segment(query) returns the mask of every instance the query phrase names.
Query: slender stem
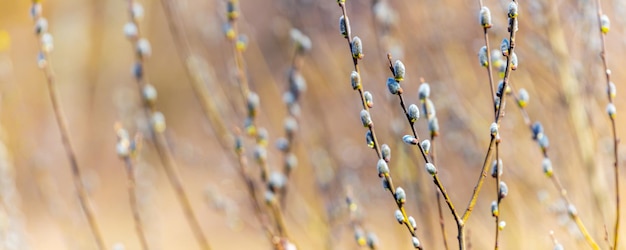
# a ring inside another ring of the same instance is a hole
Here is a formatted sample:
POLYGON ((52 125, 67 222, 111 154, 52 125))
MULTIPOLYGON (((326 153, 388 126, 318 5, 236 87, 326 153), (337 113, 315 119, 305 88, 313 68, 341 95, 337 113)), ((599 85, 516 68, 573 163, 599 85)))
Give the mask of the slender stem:
POLYGON ((495 245, 494 249, 498 250, 499 246, 499 233, 500 229, 499 227, 500 219, 500 215, 502 210, 500 207, 501 200, 502 198, 500 194, 501 192, 501 188, 500 184, 501 180, 502 167, 500 164, 499 147, 500 141, 497 140, 496 143, 496 190, 497 200, 498 214, 495 215, 495 245))
POLYGON ((133 219, 135 223, 135 229, 140 241, 141 248, 145 250, 149 249, 142 222, 139 209, 136 192, 136 184, 135 169, 132 160, 129 156, 125 156, 124 161, 126 166, 127 180, 127 189, 129 197, 130 204, 133 215, 133 219))
MULTIPOLYGON (((82 210, 86 218, 98 249, 102 250, 106 249, 104 241, 95 217, 95 213, 90 203, 88 192, 85 187, 82 178, 82 174, 77 162, 76 154, 71 142, 69 128, 66 117, 61 106, 59 95, 56 86, 56 80, 49 55, 48 50, 44 49, 44 45, 41 40, 42 33, 37 34, 38 45, 40 50, 40 63, 45 76, 48 88, 48 92, 59 131, 64 149, 67 157, 70 163, 70 167, 73 181, 77 192, 77 196, 82 210)), ((33 1, 33 4, 39 4, 38 1, 33 1)))
MULTIPOLYGON (((493 148, 495 138, 492 134, 489 148, 486 154, 485 160, 483 164, 483 170, 478 180, 471 199, 467 208, 463 216, 463 221, 466 222, 470 215, 475 204, 482 186, 482 182, 483 182, 486 175, 486 168, 488 164, 490 155, 493 148)), ((509 39, 510 44, 507 57, 505 74, 503 80, 503 93, 505 89, 506 91, 508 85, 511 71, 511 55, 514 53, 516 32, 515 28, 518 20, 518 16, 514 18, 509 18, 509 30, 510 34, 509 39)), ((504 114, 505 104, 506 94, 502 94, 500 102, 500 106, 497 110, 494 123, 495 122, 498 126, 504 114)), ((517 1, 513 0, 513 1, 517 3, 517 1)))
MULTIPOLYGON (((389 173, 382 175, 382 177, 388 185, 388 189, 398 208, 401 212, 404 218, 403 223, 406 227, 409 232, 413 237, 417 237, 415 229, 409 222, 408 217, 404 208, 404 204, 394 197, 396 197, 396 189, 393 183, 393 181, 389 173)), ((345 37, 348 43, 350 51, 350 55, 353 61, 354 70, 360 75, 360 72, 358 63, 358 59, 352 55, 352 37, 350 27, 349 19, 347 13, 347 9, 345 3, 341 2, 340 1, 339 6, 341 9, 345 21, 346 35, 345 37)), ((383 159, 382 154, 375 131, 373 122, 367 127, 370 132, 374 143, 373 148, 375 149, 378 159, 383 159)), ((363 109, 369 112, 369 108, 366 103, 364 92, 362 88, 357 88, 363 109)), ((420 245, 417 248, 421 250, 424 247, 420 245)))
MULTIPOLYGON (((487 63, 488 61, 487 66, 486 68, 488 73, 489 84, 491 93, 491 98, 494 110, 494 115, 496 114, 497 110, 496 103, 493 77, 492 68, 491 49, 490 47, 488 31, 491 26, 487 27, 483 27, 484 38, 485 42, 486 49, 487 63)), ((483 2, 482 0, 479 0, 479 6, 481 9, 484 7, 483 2)))
MULTIPOLYGON (((445 221, 443 215, 441 200, 441 194, 436 190, 435 190, 437 206, 438 210, 439 222, 443 239, 444 249, 448 250, 449 248, 447 238, 447 234, 445 228, 445 221)), ((430 155, 432 159, 432 164, 436 164, 435 142, 436 135, 431 135, 431 138, 430 143, 431 141, 430 155)))
MULTIPOLYGON (((596 250, 600 249, 599 246, 591 236, 580 218, 576 212, 572 213, 570 212, 569 214, 576 224, 581 231, 585 239, 592 249, 596 250)), ((559 191, 559 193, 562 198, 568 204, 568 208, 573 207, 572 203, 568 197, 567 192, 563 187, 556 175, 552 174, 550 177, 554 185, 559 191)))
MULTIPOLYGON (((188 197, 183 187, 181 178, 178 172, 178 167, 174 159, 172 152, 162 131, 156 131, 154 126, 149 126, 151 135, 155 139, 154 144, 158 155, 164 167, 167 177, 175 192, 177 198, 182 207, 186 219, 201 249, 210 249, 208 241, 204 235, 198 220, 192 208, 188 197)), ((142 97, 143 89, 148 83, 146 69, 143 56, 135 52, 137 64, 140 64, 143 72, 140 76, 135 77, 139 95, 142 97)), ((141 37, 141 30, 138 21, 133 14, 133 10, 134 0, 128 0, 128 9, 130 16, 130 21, 134 24, 137 29, 137 38, 141 37)), ((144 111, 147 119, 151 119, 157 111, 154 103, 144 101, 144 111)), ((138 39, 131 39, 131 42, 134 46, 138 39)))
MULTIPOLYGON (((614 249, 618 249, 619 230, 620 224, 620 203, 619 172, 619 167, 618 148, 619 140, 617 136, 616 129, 616 122, 614 116, 610 116, 611 125, 612 129, 612 134, 614 146, 613 148, 614 158, 614 170, 616 197, 615 196, 616 205, 615 203, 616 214, 614 230, 613 246, 611 247, 614 249)), ((601 55, 606 81, 608 102, 613 105, 613 97, 609 90, 611 83, 610 76, 611 78, 611 72, 608 65, 608 61, 606 49, 606 38, 604 32, 600 32, 601 44, 601 50, 600 57, 601 55)), ((603 14, 601 5, 600 0, 596 0, 598 11, 598 28, 602 29, 601 28, 602 24, 601 18, 603 14)))

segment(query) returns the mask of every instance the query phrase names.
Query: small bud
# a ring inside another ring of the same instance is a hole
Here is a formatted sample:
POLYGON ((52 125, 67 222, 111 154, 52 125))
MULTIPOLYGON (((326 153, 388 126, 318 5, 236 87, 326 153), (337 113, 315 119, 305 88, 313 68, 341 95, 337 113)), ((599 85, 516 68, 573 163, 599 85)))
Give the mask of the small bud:
POLYGON ((408 109, 408 116, 411 123, 415 123, 419 118, 420 114, 419 112, 419 108, 415 104, 411 104, 408 109))
POLYGON ((383 144, 381 148, 382 157, 384 161, 389 162, 391 157, 391 151, 390 147, 386 144, 383 144))
POLYGON ((143 7, 140 3, 136 2, 133 2, 133 4, 131 8, 131 18, 132 18, 136 21, 140 21, 142 20, 144 15, 144 11, 143 7))
POLYGON ((498 230, 500 230, 500 231, 504 229, 506 226, 506 221, 503 220, 499 222, 498 226, 498 230))
POLYGON ((287 136, 289 138, 293 137, 295 133, 298 129, 298 123, 296 119, 290 116, 288 117, 286 117, 284 123, 284 129, 287 136))
POLYGON ((421 244, 418 238, 416 237, 412 237, 412 242, 415 249, 416 247, 416 249, 421 247, 421 244))
POLYGON ((278 149, 283 152, 287 152, 289 150, 290 144, 289 146, 289 141, 285 138, 281 138, 283 137, 276 139, 276 145, 277 149, 278 149))
POLYGON ((257 129, 254 122, 254 119, 250 117, 246 117, 245 121, 244 122, 244 128, 246 132, 247 135, 252 136, 256 135, 257 131, 257 129))
POLYGON ((39 35, 48 31, 48 23, 46 18, 42 17, 41 17, 37 19, 35 23, 35 32, 38 36, 39 35))
POLYGON ((542 150, 544 151, 548 149, 549 147, 549 141, 548 136, 543 135, 539 140, 538 138, 538 143, 542 150))
POLYGON ((532 138, 535 140, 537 140, 543 137, 544 135, 544 131, 543 127, 541 123, 537 121, 538 122, 533 123, 533 124, 531 127, 533 135, 532 138))
POLYGON ((438 136, 439 134, 439 126, 437 117, 434 117, 428 120, 428 125, 431 136, 432 137, 438 136))
POLYGON ((612 82, 610 82, 608 88, 607 92, 610 98, 612 99, 616 97, 616 87, 614 83, 612 82))
POLYGON ((226 38, 230 41, 235 41, 236 35, 236 33, 233 27, 230 23, 225 23, 223 26, 223 31, 226 38))
POLYGON ((340 5, 345 4, 345 0, 337 0, 337 3, 340 5))
POLYGON ((396 210, 395 213, 395 217, 399 224, 403 224, 404 220, 404 216, 400 210, 396 210))
POLYGON ((414 136, 408 135, 404 135, 402 138, 402 139, 406 144, 413 145, 417 145, 418 141, 414 136))
POLYGON ((494 122, 494 123, 491 124, 490 129, 491 135, 494 136, 497 134, 498 134, 498 124, 494 122))
POLYGON ((152 114, 151 122, 154 130, 157 133, 161 133, 165 130, 166 126, 165 119, 164 115, 160 112, 157 111, 152 114))
POLYGON ((358 72, 354 71, 351 74, 351 84, 354 90, 360 89, 362 88, 360 76, 358 72))
POLYGON ((399 60, 396 60, 393 67, 394 70, 395 80, 399 82, 403 81, 405 76, 405 67, 403 63, 399 60))
POLYGON ((252 118, 253 118, 257 115, 260 103, 260 99, 258 95, 256 93, 252 92, 251 91, 248 95, 247 100, 248 116, 252 118))
POLYGON ((434 164, 430 163, 426 163, 425 166, 425 167, 427 171, 430 175, 434 175, 437 174, 437 170, 434 164))
POLYGON ((39 1, 35 1, 31 7, 30 10, 30 15, 33 20, 35 20, 41 17, 42 13, 42 6, 40 2, 39 1))
POLYGON ((393 95, 403 94, 403 89, 401 88, 400 83, 393 78, 389 77, 387 80, 386 84, 390 93, 393 95))
POLYGON ((388 180, 385 178, 381 178, 382 182, 382 187, 383 185, 384 190, 390 190, 390 186, 388 180))
POLYGON ((518 97, 518 103, 519 107, 523 108, 526 107, 529 101, 529 93, 523 88, 519 90, 518 97))
POLYGON ((372 108, 374 105, 373 98, 372 94, 368 91, 366 91, 363 93, 366 105, 368 108, 372 108))
POLYGON ((427 119, 433 119, 435 116, 436 118, 436 109, 434 103, 430 100, 432 99, 425 99, 425 102, 424 100, 423 105, 424 113, 427 119))
POLYGON ((258 163, 264 163, 267 159, 267 151, 265 147, 260 145, 257 145, 254 150, 253 154, 254 160, 258 163))
POLYGON ((311 49, 312 45, 310 38, 301 32, 300 30, 294 28, 290 30, 290 34, 291 38, 294 43, 297 50, 301 53, 307 52, 311 49))
POLYGON ((492 166, 491 176, 494 178, 495 178, 499 175, 500 176, 502 176, 503 172, 503 167, 502 160, 500 159, 496 161, 496 160, 493 161, 492 166))
POLYGON ((291 153, 289 153, 285 158, 285 167, 290 171, 296 168, 298 163, 297 157, 295 154, 291 153))
POLYGON ((275 198, 275 193, 270 190, 266 190, 264 197, 265 199, 266 204, 270 204, 274 202, 275 198))
POLYGON ((553 169, 551 161, 549 158, 544 158, 542 161, 542 168, 544 173, 547 177, 551 177, 553 174, 553 169))
POLYGON ((601 30, 601 31, 603 34, 607 34, 609 32, 610 28, 610 20, 608 16, 603 14, 600 18, 601 30))
POLYGON ((492 201, 491 206, 491 212, 493 217, 495 217, 499 216, 499 212, 498 203, 497 201, 492 201))
POLYGON ((48 53, 53 51, 54 45, 53 36, 49 33, 43 33, 43 35, 41 35, 41 41, 42 51, 46 52, 48 53))
POLYGON ((482 27, 486 28, 490 28, 492 25, 491 14, 489 8, 484 6, 485 7, 482 7, 479 13, 479 21, 482 27))
POLYGON ((478 55, 479 62, 482 67, 486 67, 490 65, 489 64, 487 53, 488 51, 486 46, 484 46, 480 48, 478 55))
POLYGON ((43 52, 39 52, 37 58, 37 64, 40 69, 42 69, 46 67, 47 65, 47 61, 45 56, 43 52))
POLYGON ((117 143, 116 146, 116 151, 119 157, 122 158, 128 157, 130 154, 130 141, 126 138, 120 138, 117 143))
POLYGON ((136 44, 136 51, 139 56, 143 58, 146 58, 151 56, 151 46, 148 40, 144 38, 142 38, 138 40, 136 44))
POLYGON ((141 62, 137 62, 133 65, 132 72, 133 76, 138 80, 143 78, 143 72, 144 74, 143 65, 141 62))
POLYGON ((508 187, 504 181, 501 181, 499 185, 499 199, 504 199, 508 194, 508 187))
POLYGON ((417 227, 417 224, 415 219, 413 218, 415 217, 409 216, 408 219, 409 223, 413 229, 415 231, 417 227))
POLYGON ((612 103, 610 103, 608 104, 606 109, 608 114, 611 119, 614 119, 616 115, 616 108, 614 104, 612 103))
POLYGON ((377 164, 377 168, 379 177, 382 177, 389 174, 389 168, 386 161, 383 159, 379 159, 378 163, 377 164))
POLYGON ((403 188, 399 187, 397 189, 396 187, 395 194, 396 202, 400 204, 404 204, 406 201, 406 194, 403 188))
POLYGON ((137 38, 138 34, 138 29, 136 25, 132 22, 129 22, 124 25, 124 33, 127 39, 129 39, 133 40, 137 38))
POLYGON ((578 215, 576 207, 572 204, 569 204, 567 208, 568 214, 571 216, 569 217, 574 217, 578 215))
POLYGON ((429 140, 423 140, 420 144, 420 145, 424 151, 425 154, 429 154, 430 150, 431 144, 429 140))
POLYGON ((367 234, 367 244, 370 249, 376 249, 378 244, 378 239, 375 234, 370 232, 370 233, 367 234))
POLYGON ((346 39, 348 36, 347 27, 345 17, 342 15, 339 20, 339 26, 340 32, 346 39))
POLYGON ((248 37, 245 35, 239 35, 235 43, 235 47, 237 50, 238 51, 242 52, 246 50, 247 49, 248 41, 248 37))
POLYGON ((236 136, 235 139, 235 151, 238 153, 242 153, 243 151, 243 138, 242 140, 241 136, 236 136))
POLYGON ((268 130, 264 128, 260 128, 257 130, 256 137, 256 141, 257 145, 264 146, 265 146, 268 144, 269 136, 268 130))
POLYGON ((518 6, 516 2, 512 1, 511 1, 508 7, 508 17, 511 18, 516 18, 518 15, 518 6))
POLYGON ((370 148, 374 148, 375 146, 375 144, 372 133, 368 130, 366 133, 366 142, 368 147, 370 148))
POLYGON ((509 55, 510 45, 509 40, 506 38, 505 37, 502 41, 500 46, 501 52, 503 56, 507 56, 509 55))
POLYGON ((286 176, 282 173, 277 171, 273 171, 270 175, 268 182, 268 189, 272 190, 272 192, 276 192, 284 187, 287 181, 287 180, 286 176))
POLYGON ((362 59, 364 55, 363 52, 363 47, 361 39, 357 36, 355 36, 352 41, 352 54, 354 58, 358 59, 362 59))
POLYGON ((515 52, 511 53, 511 59, 510 57, 511 63, 511 70, 516 70, 518 66, 518 58, 515 52))
POLYGON ((157 91, 153 85, 149 84, 145 84, 143 87, 142 91, 142 95, 145 102, 149 104, 153 104, 156 102, 157 96, 157 91))
POLYGON ((237 1, 233 0, 231 0, 227 2, 227 17, 229 21, 232 21, 238 18, 239 14, 237 1))
POLYGON ((553 249, 554 250, 564 250, 563 244, 562 246, 560 243, 556 243, 553 249))
POLYGON ((418 93, 419 98, 420 100, 424 100, 430 96, 430 87, 428 83, 422 83, 419 88, 418 93))
POLYGON ((373 123, 370 115, 368 111, 367 110, 363 110, 360 112, 360 116, 363 126, 366 127, 370 127, 372 124, 373 123))

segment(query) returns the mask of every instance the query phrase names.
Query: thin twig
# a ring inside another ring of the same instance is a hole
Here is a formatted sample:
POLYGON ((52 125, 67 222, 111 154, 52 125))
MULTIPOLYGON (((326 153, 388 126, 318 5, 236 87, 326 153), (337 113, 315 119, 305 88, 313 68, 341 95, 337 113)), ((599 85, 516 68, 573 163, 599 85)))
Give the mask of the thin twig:
MULTIPOLYGON (((71 142, 69 128, 66 117, 61 106, 59 95, 56 88, 56 80, 49 54, 51 48, 43 48, 46 46, 52 46, 52 44, 47 45, 42 41, 44 35, 52 36, 45 30, 38 30, 37 35, 38 45, 40 52, 39 65, 44 73, 48 87, 48 92, 54 113, 61 137, 63 146, 67 157, 70 163, 70 167, 79 202, 82 210, 86 218, 98 249, 102 250, 106 249, 104 241, 95 217, 95 213, 90 203, 88 192, 85 187, 82 178, 82 174, 77 161, 76 154, 71 142)), ((32 7, 34 11, 31 12, 35 21, 36 22, 43 18, 41 15, 41 5, 40 1, 34 0, 32 7)))
MULTIPOLYGON (((616 203, 616 216, 614 229, 613 244, 612 249, 618 249, 618 245, 620 221, 620 204, 619 171, 618 147, 619 141, 616 131, 616 123, 614 115, 609 114, 611 122, 613 142, 614 144, 614 168, 615 172, 614 177, 615 177, 616 203)), ((602 59, 605 76, 606 78, 607 94, 609 105, 613 105, 613 97, 611 91, 611 79, 610 81, 611 72, 608 65, 608 60, 606 50, 606 39, 605 35, 608 31, 608 26, 606 31, 602 31, 602 18, 603 14, 600 0, 596 0, 598 11, 598 28, 600 29, 601 45, 601 51, 600 55, 602 59)))
MULTIPOLYGON (((414 228, 410 225, 408 217, 404 207, 403 203, 396 199, 396 189, 394 185, 391 177, 389 173, 384 173, 382 177, 388 185, 388 189, 396 204, 399 210, 402 214, 404 218, 402 223, 404 224, 409 232, 413 237, 418 238, 414 228)), ((350 24, 346 6, 344 1, 339 1, 338 3, 343 15, 345 22, 345 28, 346 32, 345 37, 348 43, 349 47, 350 54, 353 61, 354 71, 361 76, 358 63, 358 58, 352 55, 353 48, 353 44, 350 24)), ((374 127, 374 123, 372 121, 367 127, 372 137, 373 143, 373 147, 376 152, 378 159, 383 159, 382 154, 378 140, 375 131, 374 127)), ((362 86, 356 89, 358 91, 363 109, 369 112, 369 108, 366 102, 362 86)), ((416 247, 421 250, 424 247, 420 245, 416 247)))
MULTIPOLYGON (((178 167, 164 134, 163 131, 156 131, 155 126, 149 126, 151 135, 154 139, 154 144, 158 155, 164 167, 167 177, 175 192, 177 198, 182 207, 186 219, 199 245, 203 249, 210 249, 208 241, 204 235, 198 220, 192 208, 188 197, 183 187, 181 178, 178 172, 178 167)), ((154 103, 149 101, 144 100, 142 95, 144 88, 148 83, 145 64, 144 62, 145 58, 141 53, 135 52, 135 58, 136 62, 141 68, 142 73, 136 75, 135 79, 138 88, 138 92, 145 104, 144 107, 146 118, 151 120, 157 112, 154 103)), ((136 28, 136 34, 135 39, 130 39, 132 45, 135 46, 141 36, 141 30, 133 9, 136 6, 134 0, 128 0, 128 8, 130 20, 136 28)))

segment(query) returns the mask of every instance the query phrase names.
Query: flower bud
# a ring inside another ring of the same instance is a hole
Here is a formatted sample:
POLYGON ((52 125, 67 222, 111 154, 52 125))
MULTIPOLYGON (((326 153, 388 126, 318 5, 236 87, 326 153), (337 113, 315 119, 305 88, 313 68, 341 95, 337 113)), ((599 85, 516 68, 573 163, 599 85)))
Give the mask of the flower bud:
POLYGON ((607 92, 610 98, 612 99, 616 97, 616 87, 614 83, 612 82, 610 82, 608 88, 607 92))
POLYGON ((437 117, 434 117, 430 119, 429 118, 428 125, 431 136, 432 137, 438 136, 439 134, 439 126, 437 117))
POLYGON ((351 74, 351 83, 354 90, 361 89, 362 87, 361 83, 361 79, 359 73, 355 71, 354 70, 351 74))
POLYGON ((490 129, 491 135, 494 136, 497 134, 498 134, 498 124, 494 122, 494 123, 491 124, 490 129))
POLYGON ((387 162, 383 159, 379 159, 378 163, 377 164, 377 168, 379 177, 382 177, 389 174, 389 168, 387 162))
POLYGON ((518 66, 518 58, 515 52, 511 53, 511 59, 510 57, 511 65, 511 70, 516 70, 518 66))
POLYGON ((251 91, 248 95, 247 100, 248 116, 252 118, 254 118, 258 112, 259 107, 260 103, 260 99, 258 95, 256 93, 252 92, 251 91))
POLYGON ((498 203, 497 201, 492 201, 491 208, 491 212, 493 217, 495 217, 499 216, 499 212, 498 203))
POLYGON ((518 6, 516 2, 512 1, 511 1, 508 7, 508 17, 511 18, 516 18, 518 15, 518 6))
POLYGON ((479 51, 478 56, 479 62, 482 67, 486 67, 489 66, 488 56, 487 53, 488 51, 486 46, 483 46, 479 51))
POLYGON ((420 112, 419 114, 419 109, 416 104, 411 104, 408 108, 408 116, 411 123, 415 123, 419 118, 420 112))
POLYGON ((483 6, 480 11, 479 14, 479 21, 482 27, 486 28, 490 28, 492 25, 491 15, 490 11, 488 7, 483 6))
POLYGON ((608 114, 611 119, 614 119, 616 115, 616 108, 614 104, 612 103, 610 103, 608 104, 606 109, 608 114))
POLYGON ((339 25, 340 33, 346 38, 348 37, 347 26, 345 17, 342 15, 339 20, 339 25))
POLYGON ((430 96, 430 88, 428 83, 422 83, 419 88, 418 93, 418 95, 420 100, 424 100, 430 96))
POLYGON ((139 56, 143 58, 147 58, 151 56, 151 46, 148 40, 144 38, 142 38, 138 40, 136 44, 136 51, 139 56))
POLYGON ((600 18, 601 33, 606 34, 609 32, 610 28, 610 20, 608 16, 603 14, 600 18))
POLYGON ((403 94, 402 93, 403 91, 400 85, 400 83, 393 78, 389 77, 387 80, 387 84, 386 82, 389 92, 393 95, 403 94))
POLYGON ((366 91, 362 94, 364 95, 365 103, 368 108, 373 108, 374 105, 373 98, 372 94, 368 91, 366 91))
POLYGON ((404 221, 404 216, 400 210, 396 210, 395 213, 395 217, 399 224, 402 224, 404 221))
POLYGON ((501 181, 499 185, 499 199, 501 199, 505 198, 508 194, 508 187, 504 181, 501 181))
POLYGON ((137 38, 138 34, 138 29, 136 25, 132 22, 129 22, 125 24, 124 29, 124 33, 127 39, 129 39, 133 40, 137 38))
POLYGON ((413 145, 417 145, 418 141, 414 136, 408 135, 406 135, 402 137, 402 139, 406 144, 413 145))
POLYGON ((434 175, 437 174, 437 170, 434 164, 430 163, 426 163, 425 166, 425 167, 427 171, 430 175, 434 175))
POLYGON ((415 221, 414 217, 410 216, 408 218, 409 223, 413 229, 415 231, 417 227, 416 220, 415 221))
POLYGON ((403 188, 399 187, 397 189, 396 187, 395 194, 396 202, 400 204, 404 204, 406 201, 406 194, 403 188))
POLYGON ((355 36, 352 41, 352 54, 354 58, 358 59, 362 59, 364 55, 363 52, 363 47, 361 39, 357 36, 355 36))
POLYGON ((420 145, 424 151, 425 154, 429 154, 430 150, 431 144, 429 140, 423 140, 420 144, 420 145))
POLYGON ((153 128, 156 133, 161 133, 165 130, 166 126, 165 119, 164 115, 160 112, 159 113, 158 111, 153 113, 151 119, 151 123, 153 128))
POLYGON ((157 91, 153 85, 149 84, 145 84, 142 89, 142 95, 145 102, 149 104, 154 104, 156 101, 158 95, 157 91))
POLYGON ((37 19, 35 23, 35 32, 38 36, 39 35, 48 31, 48 23, 46 18, 42 17, 41 17, 37 19))
POLYGON ((421 244, 418 238, 416 237, 412 237, 412 241, 414 248, 418 249, 419 248, 421 247, 421 244))
POLYGON ((551 177, 553 174, 553 169, 551 161, 549 158, 544 158, 542 161, 542 168, 544 173, 547 177, 551 177))
POLYGON ((507 56, 509 55, 510 45, 509 40, 506 38, 505 37, 502 41, 500 46, 501 52, 503 56, 507 56))
POLYGON ((360 116, 362 123, 364 127, 370 127, 372 124, 373 123, 370 115, 368 111, 366 110, 362 110, 360 114, 360 116))
POLYGON ((544 131, 543 127, 541 123, 537 121, 538 122, 533 123, 531 127, 533 136, 531 137, 535 140, 537 140, 543 137, 544 135, 544 131))
POLYGON ((502 160, 500 159, 496 160, 493 161, 492 166, 491 176, 494 178, 495 178, 499 175, 500 176, 502 176, 503 172, 503 167, 502 160))
POLYGON ((518 106, 522 108, 526 107, 529 101, 529 93, 523 88, 519 90, 518 97, 518 106))
POLYGON ((403 63, 399 60, 396 60, 393 67, 394 70, 395 80, 399 82, 403 81, 405 76, 405 67, 403 63))
POLYGON ((370 148, 374 148, 375 144, 373 136, 371 132, 371 131, 368 130, 366 133, 366 142, 368 147, 370 148))
POLYGON ((390 147, 386 144, 383 144, 381 148, 381 151, 382 157, 384 161, 389 162, 391 157, 391 151, 390 147))

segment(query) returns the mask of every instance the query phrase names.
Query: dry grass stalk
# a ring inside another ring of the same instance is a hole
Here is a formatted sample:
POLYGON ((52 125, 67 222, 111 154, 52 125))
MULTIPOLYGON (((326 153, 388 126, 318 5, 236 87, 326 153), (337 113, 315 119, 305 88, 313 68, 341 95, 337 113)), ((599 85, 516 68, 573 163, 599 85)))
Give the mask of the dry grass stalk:
POLYGON ((48 87, 48 92, 61 137, 64 149, 67 157, 69 161, 74 184, 76 188, 77 194, 82 211, 84 213, 98 249, 106 249, 104 241, 95 217, 95 213, 89 201, 88 192, 85 187, 82 178, 82 173, 78 165, 76 154, 71 141, 69 128, 66 117, 61 106, 59 94, 57 91, 56 78, 52 67, 52 63, 49 55, 52 51, 54 46, 53 41, 53 37, 48 31, 48 24, 47 19, 42 16, 42 6, 40 0, 34 0, 31 9, 31 16, 35 22, 35 30, 38 40, 39 48, 38 65, 44 73, 48 87))

